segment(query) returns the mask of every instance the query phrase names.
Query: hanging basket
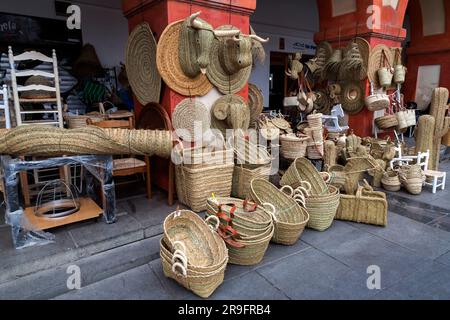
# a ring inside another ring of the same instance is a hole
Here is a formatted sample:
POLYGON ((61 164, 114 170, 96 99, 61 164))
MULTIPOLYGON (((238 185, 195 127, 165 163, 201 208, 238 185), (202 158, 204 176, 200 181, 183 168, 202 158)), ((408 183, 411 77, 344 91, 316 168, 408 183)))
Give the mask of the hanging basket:
POLYGON ((385 130, 397 127, 399 123, 397 117, 394 115, 389 114, 375 119, 375 123, 379 129, 385 130))
POLYGON ((413 126, 415 126, 417 124, 416 117, 416 111, 411 109, 405 111, 406 115, 406 122, 408 127, 413 126))
POLYGON ((384 68, 380 68, 377 73, 378 73, 379 81, 381 86, 384 87, 390 87, 392 82, 393 76, 393 75, 390 69, 386 67, 382 67, 384 68))
POLYGON ((398 123, 397 129, 400 131, 401 130, 408 128, 407 117, 406 111, 402 111, 404 110, 397 112, 395 115, 397 119, 398 123))
POLYGON ((399 84, 403 84, 405 81, 407 68, 402 65, 396 65, 394 68, 394 83, 399 84))
POLYGON ((379 110, 383 110, 389 108, 390 104, 390 100, 388 95, 384 94, 374 94, 365 98, 365 104, 368 110, 372 112, 378 111, 379 110))

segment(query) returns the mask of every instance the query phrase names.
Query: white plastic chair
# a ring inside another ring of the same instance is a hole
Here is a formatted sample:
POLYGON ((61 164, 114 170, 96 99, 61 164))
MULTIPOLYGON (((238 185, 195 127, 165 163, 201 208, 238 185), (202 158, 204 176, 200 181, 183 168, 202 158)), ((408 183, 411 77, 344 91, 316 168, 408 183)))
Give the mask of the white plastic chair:
POLYGON ((0 95, 2 95, 2 100, 0 100, 0 110, 2 110, 4 111, 5 123, 5 127, 8 129, 12 128, 11 127, 11 123, 9 106, 8 93, 7 86, 5 85, 4 84, 2 88, 0 91, 0 95))
POLYGON ((426 178, 429 178, 432 182, 427 182, 427 179, 425 180, 424 185, 427 185, 432 186, 432 193, 436 193, 437 189, 441 187, 441 190, 445 190, 446 180, 446 172, 435 171, 433 170, 428 170, 428 164, 430 156, 429 149, 427 152, 423 153, 419 153, 417 157, 417 164, 421 166, 426 178))

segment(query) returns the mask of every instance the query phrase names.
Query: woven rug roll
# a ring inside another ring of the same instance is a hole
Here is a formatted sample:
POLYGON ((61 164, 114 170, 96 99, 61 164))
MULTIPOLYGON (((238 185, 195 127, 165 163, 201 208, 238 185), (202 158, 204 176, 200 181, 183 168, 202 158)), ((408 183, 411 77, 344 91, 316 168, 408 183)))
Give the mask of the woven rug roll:
POLYGON ((126 69, 129 82, 136 97, 141 104, 145 105, 151 102, 159 102, 161 87, 161 78, 156 67, 156 50, 157 44, 149 25, 146 23, 141 23, 135 27, 129 36, 126 49, 125 58, 126 69))

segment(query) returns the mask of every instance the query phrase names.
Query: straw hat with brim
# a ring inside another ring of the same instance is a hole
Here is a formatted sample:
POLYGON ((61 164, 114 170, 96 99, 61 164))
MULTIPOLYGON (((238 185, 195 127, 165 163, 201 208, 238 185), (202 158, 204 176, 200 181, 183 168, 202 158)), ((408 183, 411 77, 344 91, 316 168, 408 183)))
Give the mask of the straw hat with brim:
POLYGON ((85 44, 82 49, 79 58, 75 61, 73 65, 72 72, 75 76, 79 78, 96 77, 102 77, 104 74, 104 70, 97 55, 95 48, 90 44, 85 44))
POLYGON ((180 31, 184 20, 179 20, 167 26, 161 35, 157 47, 157 54, 156 56, 157 68, 164 81, 171 89, 184 96, 204 96, 212 89, 212 85, 204 74, 200 74, 194 78, 191 78, 185 75, 180 65, 179 52, 179 43, 180 31))
POLYGON ((135 27, 129 36, 128 39, 125 55, 125 60, 127 76, 133 92, 136 97, 141 104, 145 105, 151 102, 159 102, 161 87, 161 78, 156 67, 156 41, 150 28, 147 23, 141 23, 135 27))
POLYGON ((348 82, 342 85, 342 90, 341 101, 342 107, 345 112, 350 115, 354 115, 360 112, 364 107, 365 103, 364 99, 365 95, 364 90, 360 83, 356 82, 348 82))
POLYGON ((198 100, 187 98, 182 101, 176 106, 172 116, 172 123, 177 135, 185 141, 198 141, 202 139, 203 135, 211 126, 211 122, 208 108, 198 100))
POLYGON ((246 130, 249 128, 250 120, 250 110, 248 106, 242 97, 234 94, 231 94, 220 97, 213 105, 212 108, 212 114, 214 118, 219 121, 214 121, 212 125, 214 128, 222 130, 225 129, 242 129, 246 130))
POLYGON ((248 87, 248 104, 250 111, 250 127, 254 127, 259 118, 259 117, 263 110, 263 99, 264 99, 260 89, 254 84, 249 84, 248 87))
MULTIPOLYGON (((51 91, 39 90, 32 90, 30 91, 25 91, 21 93, 20 97, 26 99, 37 99, 54 98, 56 97, 56 93, 51 91)), ((52 81, 45 77, 41 76, 30 76, 32 77, 28 78, 24 84, 24 86, 35 85, 42 85, 54 88, 54 85, 52 81)))
MULTIPOLYGON (((240 70, 234 74, 230 75, 226 72, 220 61, 219 54, 219 48, 220 46, 219 41, 225 41, 226 37, 219 39, 214 39, 211 47, 210 56, 210 63, 207 69, 207 76, 210 81, 221 93, 226 94, 233 94, 239 92, 247 83, 251 73, 252 65, 249 66, 240 70)), ((238 29, 230 25, 223 25, 215 30, 238 30, 238 29)))
POLYGON ((394 59, 394 55, 389 47, 383 44, 379 44, 372 49, 369 57, 368 68, 368 76, 369 80, 373 83, 374 89, 382 88, 381 87, 378 76, 378 71, 383 65, 382 63, 384 58, 383 51, 384 51, 388 59, 391 66, 393 65, 394 59))

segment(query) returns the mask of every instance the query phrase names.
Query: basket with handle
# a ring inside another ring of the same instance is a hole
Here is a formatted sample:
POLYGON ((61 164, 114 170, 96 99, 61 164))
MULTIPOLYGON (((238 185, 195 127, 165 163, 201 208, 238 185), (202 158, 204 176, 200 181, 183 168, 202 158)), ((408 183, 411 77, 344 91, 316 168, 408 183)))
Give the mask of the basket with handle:
POLYGON ((390 87, 392 83, 393 75, 393 69, 390 63, 386 53, 383 48, 382 52, 380 64, 380 69, 377 71, 380 84, 383 87, 390 87))
POLYGON ((388 130, 396 127, 399 125, 398 120, 396 116, 393 112, 393 108, 391 107, 385 110, 385 115, 377 118, 375 119, 375 123, 378 128, 384 130, 388 130))
POLYGON ((394 74, 393 76, 395 85, 396 84, 402 84, 405 82, 407 69, 406 67, 402 65, 400 48, 396 48, 395 53, 395 59, 396 63, 394 67, 394 74))
POLYGON ((395 192, 399 191, 401 188, 401 184, 398 175, 398 173, 392 170, 389 170, 384 174, 382 179, 381 180, 382 185, 384 189, 388 191, 395 192))
POLYGON ((306 151, 309 137, 305 135, 298 136, 294 134, 289 134, 285 135, 281 135, 280 138, 281 147, 280 152, 282 156, 286 159, 292 160, 299 157, 303 157, 306 155, 306 151))
POLYGON ((280 182, 281 186, 288 185, 295 189, 301 186, 303 180, 310 183, 312 188, 310 193, 313 195, 323 195, 328 194, 328 187, 326 183, 323 178, 318 171, 308 159, 304 158, 297 158, 291 165, 285 173, 282 178, 280 182))
POLYGON ((275 229, 272 239, 273 242, 285 245, 293 245, 298 241, 309 220, 309 215, 306 209, 301 206, 293 199, 281 191, 275 186, 269 182, 263 179, 254 179, 251 183, 251 198, 257 203, 264 206, 273 216, 275 229))
POLYGON ((160 247, 160 254, 165 276, 173 279, 183 286, 201 297, 208 298, 223 281, 226 265, 228 261, 228 252, 225 244, 217 232, 220 222, 217 217, 208 217, 205 221, 192 211, 186 210, 177 210, 166 217, 163 225, 164 231, 164 235, 160 247), (214 226, 208 224, 208 222, 214 223, 214 226))
POLYGON ((256 178, 260 178, 268 180, 271 172, 271 163, 266 165, 235 165, 234 167, 232 183, 232 196, 242 199, 246 199, 250 193, 250 184, 252 180, 256 178))
POLYGON ((419 165, 405 165, 400 167, 399 172, 399 178, 402 185, 408 192, 414 195, 417 195, 421 193, 425 177, 421 168, 419 165))
POLYGON ((341 195, 339 208, 338 208, 335 219, 340 220, 383 226, 387 226, 388 205, 385 193, 373 191, 373 189, 365 180, 365 187, 360 186, 357 191, 356 195, 341 195))

